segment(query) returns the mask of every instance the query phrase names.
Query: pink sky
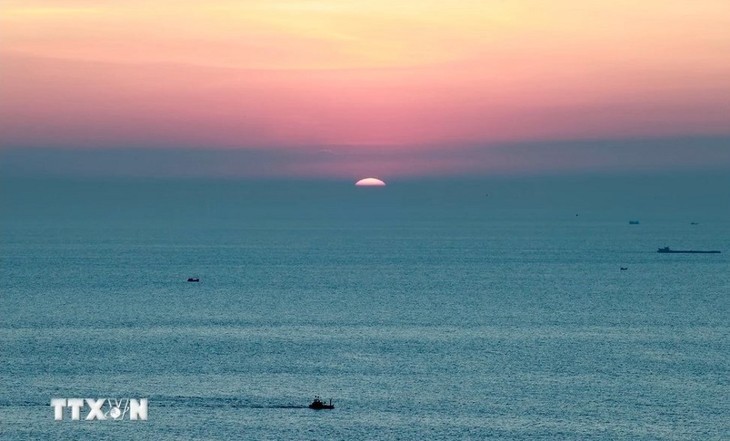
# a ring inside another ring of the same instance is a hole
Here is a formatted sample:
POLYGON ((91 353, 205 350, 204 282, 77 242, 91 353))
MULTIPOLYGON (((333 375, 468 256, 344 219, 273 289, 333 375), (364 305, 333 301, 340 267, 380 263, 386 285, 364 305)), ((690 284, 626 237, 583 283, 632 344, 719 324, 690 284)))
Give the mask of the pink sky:
MULTIPOLYGON (((123 148, 270 149, 336 149, 354 146, 377 153, 385 149, 402 151, 396 164, 373 158, 371 174, 432 174, 453 169, 453 160, 442 154, 424 161, 424 151, 447 152, 482 145, 545 141, 730 135, 730 2, 713 0, 593 1, 589 0, 448 1, 323 0, 291 1, 173 1, 9 0, 0 5, 0 59, 0 139, 3 147, 123 148)), ((342 175, 347 162, 310 168, 318 175, 342 175)), ((500 163, 484 163, 484 170, 500 170, 500 163)), ((364 169, 362 160, 349 168, 364 169)))

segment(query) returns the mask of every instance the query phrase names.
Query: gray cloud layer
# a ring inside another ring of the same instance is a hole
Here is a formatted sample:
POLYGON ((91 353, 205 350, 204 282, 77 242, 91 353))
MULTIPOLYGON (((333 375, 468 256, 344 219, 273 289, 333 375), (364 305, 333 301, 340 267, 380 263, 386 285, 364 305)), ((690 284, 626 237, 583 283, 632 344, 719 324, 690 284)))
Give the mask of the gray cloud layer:
POLYGON ((410 178, 434 176, 458 177, 500 175, 566 174, 592 172, 613 172, 730 170, 730 138, 676 138, 672 139, 573 141, 567 142, 545 142, 484 146, 445 146, 417 150, 380 147, 334 146, 321 147, 240 149, 235 150, 140 148, 75 149, 11 147, 0 150, 0 172, 5 176, 39 177, 60 176, 80 177, 91 176, 144 177, 337 178, 354 178, 368 173, 387 178, 410 178))

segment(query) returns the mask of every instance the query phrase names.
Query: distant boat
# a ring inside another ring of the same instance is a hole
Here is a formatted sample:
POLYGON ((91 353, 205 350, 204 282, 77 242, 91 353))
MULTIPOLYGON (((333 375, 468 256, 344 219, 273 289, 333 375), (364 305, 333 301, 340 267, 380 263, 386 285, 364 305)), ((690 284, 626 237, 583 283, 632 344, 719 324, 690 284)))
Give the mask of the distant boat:
POLYGON ((629 268, 625 267, 620 267, 621 272, 622 271, 625 271, 629 268))
POLYGON ((187 282, 199 282, 200 280, 200 279, 196 277, 194 278, 195 277, 191 277, 187 279, 187 282))
POLYGON ((637 220, 630 220, 629 223, 631 225, 638 225, 641 223, 637 220))
POLYGON ((329 404, 327 404, 321 400, 319 396, 315 396, 315 397, 312 403, 308 406, 310 409, 319 410, 330 410, 335 408, 336 407, 332 404, 332 400, 330 398, 329 404))
POLYGON ((681 253, 704 254, 714 254, 721 253, 721 251, 713 250, 713 251, 691 250, 673 250, 668 247, 662 247, 664 248, 660 248, 656 251, 659 253, 681 253))
POLYGON ((699 223, 697 222, 692 222, 689 224, 694 225, 699 225, 699 223))

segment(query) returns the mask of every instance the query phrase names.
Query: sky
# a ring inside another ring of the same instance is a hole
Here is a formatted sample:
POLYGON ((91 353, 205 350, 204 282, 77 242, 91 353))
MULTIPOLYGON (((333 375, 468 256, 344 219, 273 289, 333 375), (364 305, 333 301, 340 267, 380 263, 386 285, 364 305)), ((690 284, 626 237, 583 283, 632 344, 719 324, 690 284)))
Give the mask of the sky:
POLYGON ((368 0, 202 1, 174 0, 4 0, 0 5, 0 147, 5 169, 54 174, 188 175, 260 177, 378 177, 385 178, 600 171, 730 170, 730 3, 726 0, 558 0, 402 1, 368 0))

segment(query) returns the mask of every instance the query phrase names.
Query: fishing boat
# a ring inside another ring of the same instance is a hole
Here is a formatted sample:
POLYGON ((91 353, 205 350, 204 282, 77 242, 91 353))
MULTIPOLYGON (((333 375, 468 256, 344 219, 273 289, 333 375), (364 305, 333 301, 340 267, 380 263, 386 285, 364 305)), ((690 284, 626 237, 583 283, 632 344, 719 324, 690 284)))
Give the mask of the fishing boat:
POLYGON ((332 403, 332 399, 330 399, 329 404, 323 402, 319 396, 315 396, 315 397, 312 403, 308 406, 310 409, 321 410, 330 409, 334 409, 335 407, 332 403))

